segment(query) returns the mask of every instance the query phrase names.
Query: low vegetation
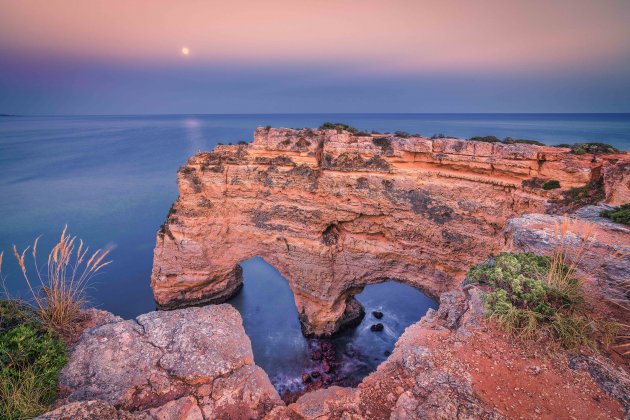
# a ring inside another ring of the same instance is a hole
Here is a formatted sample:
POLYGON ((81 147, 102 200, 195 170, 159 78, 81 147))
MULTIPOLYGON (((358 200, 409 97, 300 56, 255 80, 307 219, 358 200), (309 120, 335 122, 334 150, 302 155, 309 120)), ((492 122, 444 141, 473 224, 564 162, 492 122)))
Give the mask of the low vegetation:
POLYGON ((599 142, 591 142, 587 143, 563 144, 554 145, 557 147, 563 147, 570 148, 572 153, 579 155, 583 155, 589 153, 596 154, 619 153, 619 150, 612 146, 608 144, 599 142))
MULTIPOLYGON (((31 296, 29 304, 6 296, 0 300, 0 419, 14 419, 31 418, 44 412, 55 398, 59 371, 66 364, 67 352, 65 341, 69 341, 83 319, 82 312, 86 303, 85 290, 93 276, 110 263, 106 259, 109 251, 98 249, 93 252, 80 240, 68 234, 66 227, 48 255, 46 264, 40 266, 37 262, 39 237, 31 246, 19 253, 14 245, 13 252, 31 296)), ((3 255, 0 252, 0 276, 3 255)))
POLYGON ((521 143, 519 144, 528 144, 541 146, 545 146, 545 144, 541 142, 536 140, 520 139, 514 139, 511 137, 506 137, 502 140, 501 140, 495 136, 474 136, 468 140, 475 141, 485 142, 492 143, 515 144, 521 143))
POLYGON ((621 223, 623 224, 630 225, 630 203, 627 203, 620 206, 614 208, 610 210, 605 210, 600 213, 601 216, 608 218, 617 223, 621 223))
POLYGON ((475 141, 485 142, 492 143, 496 143, 501 141, 501 140, 494 136, 476 136, 472 137, 468 140, 475 141))
POLYGON ((542 185, 542 187, 544 190, 548 190, 557 189, 561 187, 559 181, 555 180, 551 180, 546 182, 542 185))
POLYGON ((571 245, 568 239, 572 225, 566 217, 556 228, 554 239, 557 245, 551 257, 541 256, 530 253, 502 253, 481 264, 475 266, 469 271, 466 282, 479 284, 488 288, 484 303, 489 317, 497 321, 499 326, 515 337, 526 339, 548 339, 558 343, 567 348, 571 348, 582 345, 594 346, 598 339, 608 343, 612 340, 610 335, 615 333, 618 324, 593 320, 587 309, 585 293, 581 283, 575 276, 575 271, 592 236, 592 226, 585 225, 581 232, 573 233, 579 238, 578 245, 571 245))
POLYGON ((58 374, 67 361, 67 350, 61 338, 54 332, 44 326, 38 318, 36 313, 29 307, 10 300, 1 300, 0 305, 0 419, 17 419, 30 418, 45 412, 56 396, 58 374))
POLYGON ((324 122, 319 128, 320 130, 327 129, 335 129, 339 133, 343 132, 341 131, 346 131, 350 132, 354 134, 359 133, 358 129, 354 127, 344 123, 340 123, 324 122))
POLYGON ((575 207, 580 207, 591 204, 597 204, 605 198, 605 194, 603 186, 603 180, 593 181, 581 187, 575 187, 568 190, 565 195, 565 201, 572 205, 575 207))

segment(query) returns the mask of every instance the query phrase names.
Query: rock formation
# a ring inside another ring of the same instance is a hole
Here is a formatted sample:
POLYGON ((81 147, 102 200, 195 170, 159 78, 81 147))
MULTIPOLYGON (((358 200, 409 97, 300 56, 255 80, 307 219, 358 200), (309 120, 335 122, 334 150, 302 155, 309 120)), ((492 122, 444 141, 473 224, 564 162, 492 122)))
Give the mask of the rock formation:
POLYGON ((49 414, 45 418, 117 418, 106 414, 109 410, 124 418, 132 413, 135 418, 227 418, 237 412, 241 418, 260 418, 277 406, 283 404, 264 371, 255 365, 250 343, 242 325, 240 315, 230 304, 149 313, 127 321, 111 316, 100 326, 86 330, 72 350, 69 362, 61 372, 60 387, 64 390, 68 404, 49 414))
POLYGON ((68 395, 59 407, 41 416, 41 420, 82 419, 228 419, 410 419, 433 418, 463 419, 534 418, 621 418, 628 413, 628 374, 605 357, 587 351, 568 357, 554 349, 551 356, 538 353, 540 346, 530 342, 524 345, 495 331, 484 317, 480 290, 474 286, 441 294, 439 310, 431 310, 417 323, 406 329, 389 358, 355 388, 332 387, 307 393, 288 406, 280 400, 264 372, 251 362, 251 351, 237 312, 227 305, 156 312, 127 321, 110 317, 104 325, 86 330, 71 353, 70 360, 60 377, 68 395))
POLYGON ((179 196, 157 236, 151 285, 159 308, 166 309, 198 304, 222 302, 238 292, 243 282, 239 263, 257 255, 278 269, 291 285, 305 334, 328 335, 362 317, 361 307, 352 297, 368 284, 392 278, 415 286, 435 297, 456 287, 471 264, 478 262, 503 245, 501 231, 508 219, 525 213, 543 213, 551 208, 554 200, 560 203, 567 190, 597 180, 612 200, 619 201, 628 195, 616 187, 628 183, 626 155, 574 155, 568 149, 520 144, 489 143, 452 139, 401 138, 383 135, 360 135, 332 130, 258 128, 250 145, 219 146, 212 152, 195 154, 178 173, 179 196), (546 180, 558 180, 561 188, 547 191, 541 187, 546 180))
POLYGON ((626 155, 574 155, 568 149, 520 144, 489 143, 452 139, 402 138, 384 135, 358 135, 330 130, 258 128, 251 145, 218 146, 213 152, 196 154, 178 172, 179 196, 157 236, 151 285, 158 306, 163 309, 224 301, 239 291, 243 281, 239 263, 257 255, 278 269, 291 285, 305 334, 328 335, 362 317, 361 307, 352 297, 366 285, 392 278, 413 285, 434 296, 457 287, 469 267, 504 245, 502 230, 508 219, 526 213, 545 213, 562 202, 568 189, 589 184, 601 186, 611 202, 628 201, 628 159, 626 155), (561 188, 546 190, 541 187, 547 180, 558 180, 561 188))

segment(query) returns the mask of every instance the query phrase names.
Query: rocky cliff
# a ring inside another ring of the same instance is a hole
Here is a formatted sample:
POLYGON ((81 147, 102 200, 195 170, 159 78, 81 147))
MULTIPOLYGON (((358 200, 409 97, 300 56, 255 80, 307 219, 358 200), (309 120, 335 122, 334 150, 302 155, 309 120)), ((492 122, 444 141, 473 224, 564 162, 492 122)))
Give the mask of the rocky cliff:
POLYGON ((434 296, 457 287, 468 268, 506 245, 502 231, 508 219, 527 213, 543 213, 570 206, 569 189, 587 185, 613 202, 628 201, 628 155, 574 155, 568 149, 521 144, 489 143, 452 139, 403 138, 385 135, 360 135, 332 130, 258 128, 252 144, 216 147, 213 152, 196 154, 178 171, 179 196, 157 236, 151 285, 159 308, 167 309, 198 304, 222 302, 239 291, 243 281, 239 263, 258 255, 278 269, 291 285, 305 334, 328 335, 361 317, 361 307, 352 297, 369 284, 392 278, 415 286, 434 296), (559 181, 560 189, 544 190, 545 181, 559 181))

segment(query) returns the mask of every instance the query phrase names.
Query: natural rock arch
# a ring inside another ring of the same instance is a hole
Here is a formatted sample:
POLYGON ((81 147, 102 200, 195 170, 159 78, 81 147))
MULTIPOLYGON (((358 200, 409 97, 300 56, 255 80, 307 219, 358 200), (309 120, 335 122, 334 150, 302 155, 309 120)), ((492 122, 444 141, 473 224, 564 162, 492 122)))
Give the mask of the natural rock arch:
POLYGON ((366 285, 390 278, 413 285, 435 297, 457 286, 470 265, 507 246, 501 231, 508 219, 524 213, 543 212, 570 187, 582 186, 618 163, 615 159, 572 155, 567 149, 519 144, 494 144, 453 139, 386 138, 326 130, 257 129, 252 145, 218 146, 214 152, 195 154, 178 173, 179 195, 157 237, 152 278, 153 293, 160 309, 224 301, 239 291, 243 277, 238 262, 260 255, 289 281, 306 334, 329 335, 357 317, 359 309, 352 297, 366 285), (562 189, 546 191, 529 181, 534 179, 559 179, 562 189))

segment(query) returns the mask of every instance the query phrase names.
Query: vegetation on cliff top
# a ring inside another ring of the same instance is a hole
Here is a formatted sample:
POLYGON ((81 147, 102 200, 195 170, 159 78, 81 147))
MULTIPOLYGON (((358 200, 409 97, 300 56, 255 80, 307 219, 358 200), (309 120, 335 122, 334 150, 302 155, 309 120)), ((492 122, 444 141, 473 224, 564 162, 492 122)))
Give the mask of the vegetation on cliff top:
MULTIPOLYGON (((64 341, 70 341, 84 319, 83 309, 86 303, 85 289, 94 275, 110 262, 105 261, 109 251, 98 249, 93 252, 80 240, 68 234, 66 227, 47 257, 47 264, 42 267, 37 263, 38 239, 20 253, 14 245, 13 251, 31 296, 31 303, 17 301, 6 296, 0 300, 0 419, 18 419, 34 417, 44 412, 56 397, 58 374, 67 361, 67 351, 64 341), (27 257, 32 258, 32 269, 28 267, 27 257)), ((0 253, 0 278, 2 266, 2 253, 0 253)))
POLYGON ((619 153, 619 150, 612 146, 608 144, 599 142, 591 142, 587 143, 563 144, 554 145, 557 147, 563 147, 570 148, 572 153, 576 154, 581 155, 589 153, 596 154, 619 153))
POLYGON ((600 213, 601 216, 608 218, 612 220, 617 223, 621 223, 623 224, 630 225, 630 203, 627 203, 620 206, 614 208, 610 210, 605 210, 600 213))
POLYGON ((496 320, 501 327, 513 336, 528 339, 548 338, 567 348, 583 345, 594 346, 598 338, 608 344, 615 333, 618 324, 595 320, 589 315, 586 298, 581 282, 573 275, 592 235, 592 230, 587 227, 579 234, 581 243, 577 247, 569 246, 566 240, 570 225, 566 218, 557 228, 556 233, 558 244, 551 257, 541 256, 530 253, 502 253, 481 264, 472 267, 468 273, 466 283, 475 283, 488 287, 484 302, 489 317, 496 320))
POLYGON ((474 136, 468 140, 475 141, 485 142, 492 143, 514 144, 518 143, 536 145, 541 146, 545 146, 545 144, 541 142, 536 140, 520 139, 514 139, 510 137, 506 137, 502 140, 494 136, 474 136))

